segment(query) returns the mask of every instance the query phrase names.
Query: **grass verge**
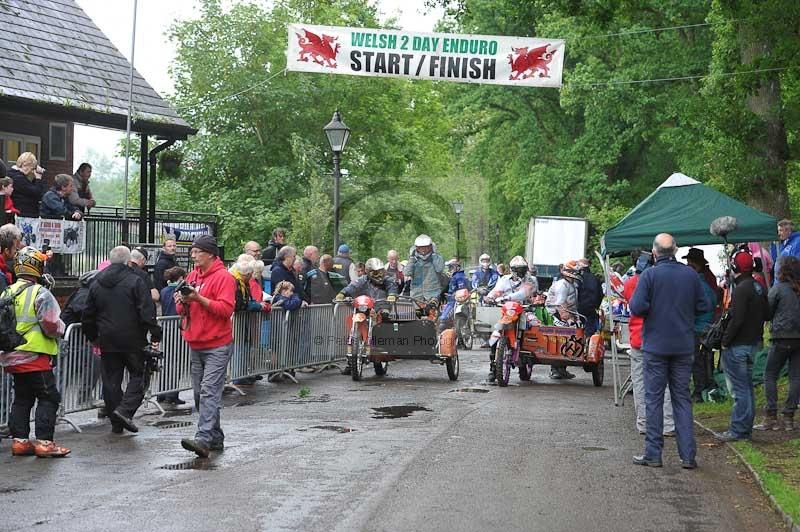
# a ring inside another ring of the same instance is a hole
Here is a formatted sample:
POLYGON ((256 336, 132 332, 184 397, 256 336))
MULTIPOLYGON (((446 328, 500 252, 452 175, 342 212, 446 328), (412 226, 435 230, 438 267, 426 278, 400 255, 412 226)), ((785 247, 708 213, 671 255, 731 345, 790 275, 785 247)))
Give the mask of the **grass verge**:
MULTIPOLYGON (((775 500, 782 510, 790 516, 795 523, 800 524, 800 431, 791 432, 777 431, 762 432, 754 430, 754 439, 750 442, 735 442, 734 446, 748 464, 757 472, 766 490, 775 500)), ((727 429, 733 404, 731 400, 719 403, 704 403, 695 405, 694 416, 704 425, 716 431, 727 429)), ((762 419, 765 400, 762 386, 757 386, 756 391, 757 412, 756 424, 762 419)), ((788 383, 785 378, 779 382, 779 406, 781 400, 785 400, 788 383)))

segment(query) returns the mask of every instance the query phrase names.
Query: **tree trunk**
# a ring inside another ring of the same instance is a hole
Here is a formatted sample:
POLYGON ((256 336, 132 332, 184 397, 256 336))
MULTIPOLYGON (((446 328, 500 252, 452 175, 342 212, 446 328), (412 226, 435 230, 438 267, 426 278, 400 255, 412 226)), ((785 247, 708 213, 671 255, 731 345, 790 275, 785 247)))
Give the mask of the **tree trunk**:
MULTIPOLYGON (((750 202, 754 207, 780 218, 789 217, 790 213, 787 179, 787 161, 789 157, 789 148, 781 108, 781 90, 779 72, 762 74, 762 83, 747 98, 746 106, 760 121, 760 133, 751 143, 753 155, 761 160, 762 175, 753 176, 754 186, 750 194, 750 202)), ((758 60, 769 55, 772 49, 772 43, 768 33, 743 25, 740 37, 740 48, 743 65, 750 65, 757 69, 758 60)))

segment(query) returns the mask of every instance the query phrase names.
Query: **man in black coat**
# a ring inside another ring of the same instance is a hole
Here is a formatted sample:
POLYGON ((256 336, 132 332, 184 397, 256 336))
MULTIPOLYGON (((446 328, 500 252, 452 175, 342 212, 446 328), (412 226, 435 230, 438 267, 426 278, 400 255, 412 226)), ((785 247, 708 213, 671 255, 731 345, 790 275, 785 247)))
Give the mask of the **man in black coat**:
POLYGON ((597 310, 602 302, 603 296, 602 285, 599 279, 590 271, 590 260, 581 258, 578 262, 580 269, 581 282, 578 291, 578 300, 577 307, 578 313, 582 315, 586 318, 585 331, 585 336, 588 340, 598 329, 599 321, 597 310))
POLYGON ((274 229, 272 233, 272 238, 268 243, 263 252, 261 258, 267 268, 271 266, 275 260, 277 253, 285 244, 286 230, 280 227, 274 229))
POLYGON ((153 280, 156 290, 160 291, 168 285, 164 277, 164 272, 169 269, 177 266, 175 258, 177 247, 176 238, 172 235, 167 235, 164 242, 162 250, 159 253, 153 272, 153 280))
POLYGON ((146 372, 143 350, 149 343, 157 349, 161 339, 161 327, 157 324, 155 306, 144 280, 133 272, 128 263, 131 259, 131 252, 126 246, 119 246, 111 250, 109 257, 111 265, 97 275, 95 281, 90 288, 82 319, 82 328, 88 339, 102 350, 101 366, 104 398, 112 425, 112 432, 121 434, 124 428, 132 432, 139 432, 132 420, 142 401, 149 382, 149 376, 146 372), (129 372, 129 381, 123 397, 121 385, 125 368, 129 372), (146 336, 150 332, 150 343, 146 336))

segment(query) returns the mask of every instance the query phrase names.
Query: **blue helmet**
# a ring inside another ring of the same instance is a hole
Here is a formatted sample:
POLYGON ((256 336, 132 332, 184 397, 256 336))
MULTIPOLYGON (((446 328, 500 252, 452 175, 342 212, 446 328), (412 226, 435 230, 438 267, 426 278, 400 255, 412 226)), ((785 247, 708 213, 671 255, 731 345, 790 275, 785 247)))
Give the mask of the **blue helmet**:
POLYGON ((350 253, 350 249, 348 245, 346 244, 341 244, 338 249, 338 253, 341 254, 343 254, 350 253))

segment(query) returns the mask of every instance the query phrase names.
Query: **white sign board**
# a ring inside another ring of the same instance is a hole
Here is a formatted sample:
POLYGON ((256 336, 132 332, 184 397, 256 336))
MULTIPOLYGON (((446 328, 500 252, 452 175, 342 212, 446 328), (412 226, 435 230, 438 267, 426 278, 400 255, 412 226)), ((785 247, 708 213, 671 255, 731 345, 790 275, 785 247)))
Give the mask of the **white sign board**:
POLYGON ((533 217, 529 222, 526 246, 526 260, 535 265, 547 265, 554 266, 585 257, 585 253, 588 234, 588 223, 585 219, 556 217, 533 217))
POLYGON ((287 70, 314 73, 390 77, 531 87, 561 87, 566 42, 562 39, 435 33, 424 33, 398 30, 292 24, 288 26, 287 70))
POLYGON ((31 246, 41 250, 43 244, 47 244, 54 253, 67 254, 78 254, 84 252, 86 236, 86 222, 82 220, 78 221, 58 219, 28 218, 17 216, 16 224, 23 234, 22 243, 26 246, 31 246))

